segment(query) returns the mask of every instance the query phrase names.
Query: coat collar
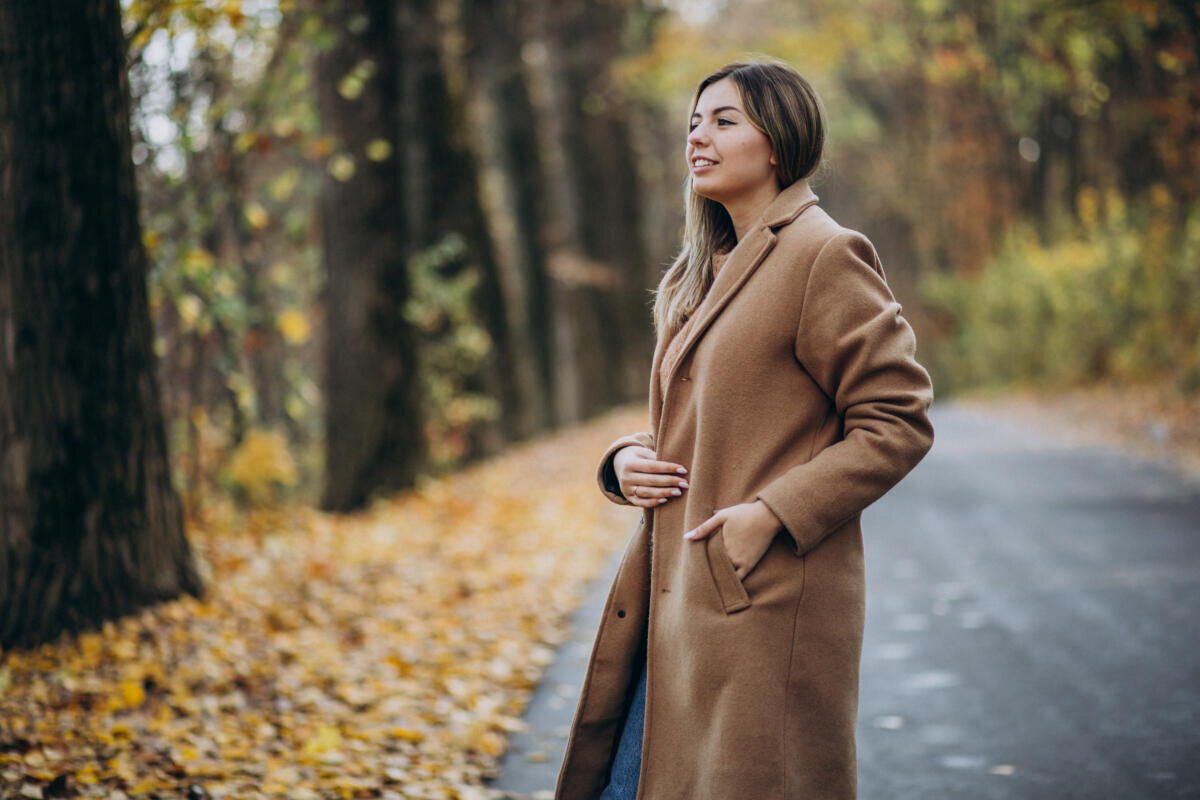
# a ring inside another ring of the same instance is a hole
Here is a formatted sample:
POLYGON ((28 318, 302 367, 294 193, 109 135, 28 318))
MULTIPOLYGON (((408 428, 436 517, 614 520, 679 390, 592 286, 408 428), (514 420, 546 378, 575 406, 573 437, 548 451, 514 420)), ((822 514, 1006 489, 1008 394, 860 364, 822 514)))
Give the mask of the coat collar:
POLYGON ((813 192, 806 179, 800 179, 782 190, 764 211, 761 217, 761 223, 771 228, 778 228, 793 221, 805 209, 819 200, 818 196, 813 192))
POLYGON ((665 400, 664 392, 674 385, 676 373, 703 334, 773 248, 777 239, 774 230, 791 222, 819 199, 809 186, 806 179, 800 179, 782 190, 768 205, 756 223, 735 246, 717 274, 704 299, 694 312, 694 316, 698 317, 687 332, 685 341, 668 374, 665 383, 661 385, 658 377, 667 342, 659 341, 653 361, 651 375, 651 418, 656 430, 665 400))

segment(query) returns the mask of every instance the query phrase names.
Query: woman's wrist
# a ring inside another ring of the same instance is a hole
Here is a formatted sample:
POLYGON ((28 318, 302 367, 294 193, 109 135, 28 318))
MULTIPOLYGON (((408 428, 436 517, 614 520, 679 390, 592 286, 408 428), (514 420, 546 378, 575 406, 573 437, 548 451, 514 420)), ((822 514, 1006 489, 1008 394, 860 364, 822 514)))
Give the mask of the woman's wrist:
POLYGON ((757 499, 751 504, 755 508, 755 512, 762 520, 763 527, 770 525, 774 526, 774 533, 777 533, 785 527, 776 515, 761 499, 757 499))

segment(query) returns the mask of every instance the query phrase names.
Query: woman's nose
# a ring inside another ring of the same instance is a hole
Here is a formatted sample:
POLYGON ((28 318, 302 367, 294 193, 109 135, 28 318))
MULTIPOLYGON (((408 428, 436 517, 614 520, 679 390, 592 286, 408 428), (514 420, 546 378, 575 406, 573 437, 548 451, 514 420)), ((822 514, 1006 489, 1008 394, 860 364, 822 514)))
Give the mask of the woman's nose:
POLYGON ((699 125, 690 132, 686 141, 693 146, 700 146, 707 142, 707 135, 703 125, 699 125))

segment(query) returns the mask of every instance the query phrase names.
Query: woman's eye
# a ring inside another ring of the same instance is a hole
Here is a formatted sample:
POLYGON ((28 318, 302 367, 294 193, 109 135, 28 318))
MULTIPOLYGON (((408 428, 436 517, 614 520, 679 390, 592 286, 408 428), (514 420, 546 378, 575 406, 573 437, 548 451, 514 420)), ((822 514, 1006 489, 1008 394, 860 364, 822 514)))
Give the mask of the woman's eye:
POLYGON ((718 124, 733 124, 733 121, 729 119, 725 118, 719 118, 718 120, 718 124))
POLYGON ((698 125, 695 123, 690 123, 688 127, 688 131, 691 132, 695 130, 698 125))

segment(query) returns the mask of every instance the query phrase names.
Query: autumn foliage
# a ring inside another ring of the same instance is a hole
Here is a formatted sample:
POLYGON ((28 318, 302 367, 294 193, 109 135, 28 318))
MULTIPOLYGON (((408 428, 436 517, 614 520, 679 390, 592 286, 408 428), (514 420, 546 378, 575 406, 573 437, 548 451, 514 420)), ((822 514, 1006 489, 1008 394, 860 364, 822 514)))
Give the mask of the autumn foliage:
POLYGON ((1184 397, 1200 391, 1200 202, 1179 210, 1164 186, 1158 185, 1150 203, 1129 209, 1118 193, 1109 193, 1101 207, 1094 189, 1080 192, 1081 223, 1071 235, 1050 245, 1042 244, 1031 229, 1019 228, 1011 231, 1002 250, 975 275, 931 274, 923 285, 925 299, 947 335, 933 363, 945 389, 1023 384, 1061 388, 1115 381, 1125 385, 1149 384, 1169 386, 1184 397))
POLYGON ((36 650, 3 653, 0 659, 0 796, 307 798, 328 797, 484 798, 493 795, 483 787, 544 668, 565 635, 565 615, 580 602, 582 589, 626 542, 637 514, 604 501, 594 482, 594 459, 616 435, 645 427, 644 411, 614 414, 584 428, 518 446, 502 456, 379 502, 361 515, 325 515, 304 507, 241 515, 214 512, 192 523, 190 534, 210 588, 204 600, 185 598, 36 650))

